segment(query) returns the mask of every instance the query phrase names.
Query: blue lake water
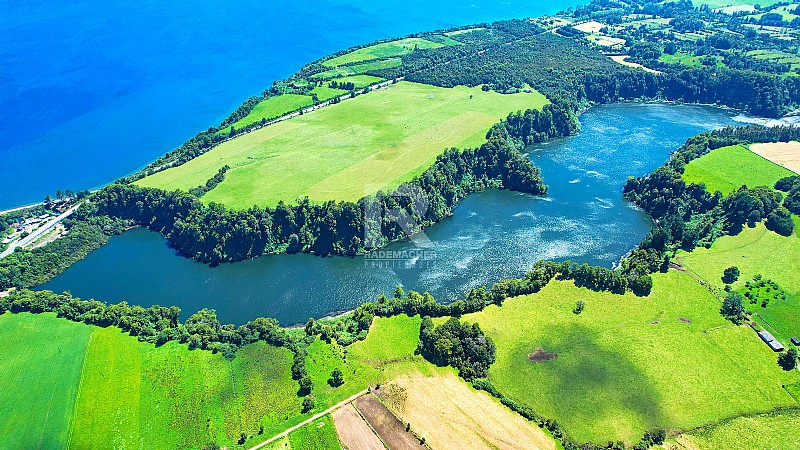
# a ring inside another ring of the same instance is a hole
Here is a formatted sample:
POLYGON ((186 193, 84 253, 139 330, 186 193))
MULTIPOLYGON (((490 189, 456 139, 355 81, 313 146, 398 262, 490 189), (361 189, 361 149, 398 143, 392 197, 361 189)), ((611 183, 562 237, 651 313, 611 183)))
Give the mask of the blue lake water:
POLYGON ((273 80, 286 77, 311 60, 340 49, 382 38, 476 22, 553 13, 583 2, 572 0, 536 1, 514 0, 431 1, 414 0, 395 2, 315 0, 299 1, 292 0, 223 2, 201 1, 159 1, 115 2, 88 0, 79 2, 0 0, 0 135, 0 209, 38 201, 58 189, 83 189, 95 187, 131 172, 184 142, 198 131, 217 124, 248 97, 270 86, 273 80))
MULTIPOLYGON (((497 190, 472 195, 456 208, 455 215, 426 230, 434 255, 423 253, 414 268, 406 268, 403 261, 380 264, 364 258, 318 257, 307 255, 276 255, 212 268, 176 255, 159 234, 138 228, 111 239, 109 243, 40 288, 111 302, 123 301, 147 306, 154 304, 181 306, 185 316, 204 307, 216 309, 221 320, 239 324, 260 316, 274 317, 286 325, 354 307, 383 293, 392 294, 396 285, 422 292, 429 291, 440 301, 451 301, 471 289, 511 276, 521 276, 537 259, 570 260, 610 267, 639 242, 653 225, 647 215, 624 201, 620 191, 627 177, 647 174, 663 163, 687 138, 705 130, 736 124, 735 113, 717 108, 690 105, 622 104, 597 107, 582 115, 582 134, 529 148, 531 158, 540 168, 550 191, 544 198, 497 190)), ((413 251, 416 247, 408 241, 389 245, 387 251, 413 251)))

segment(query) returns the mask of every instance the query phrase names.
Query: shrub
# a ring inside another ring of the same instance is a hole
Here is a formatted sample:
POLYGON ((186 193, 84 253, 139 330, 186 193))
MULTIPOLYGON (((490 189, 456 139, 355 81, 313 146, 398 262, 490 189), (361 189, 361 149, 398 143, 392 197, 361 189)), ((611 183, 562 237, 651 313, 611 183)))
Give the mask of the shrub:
POLYGON ((735 265, 724 270, 722 280, 726 284, 731 284, 737 281, 740 275, 740 270, 735 265))

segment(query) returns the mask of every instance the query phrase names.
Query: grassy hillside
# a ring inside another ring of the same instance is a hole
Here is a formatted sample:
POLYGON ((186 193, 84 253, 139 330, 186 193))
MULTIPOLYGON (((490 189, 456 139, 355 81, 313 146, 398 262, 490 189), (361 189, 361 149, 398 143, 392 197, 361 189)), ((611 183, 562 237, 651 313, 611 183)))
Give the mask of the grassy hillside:
POLYGON ((13 314, 0 315, 0 338, 4 347, 0 361, 0 419, 0 448, 64 448, 69 440, 69 424, 73 416, 74 403, 80 380, 85 351, 92 331, 92 327, 56 318, 54 314, 13 314))
POLYGON ((690 162, 686 167, 683 177, 687 183, 705 183, 707 189, 711 192, 719 191, 726 195, 745 185, 752 187, 760 185, 771 186, 780 178, 794 174, 794 173, 752 152, 742 145, 735 145, 714 150, 707 154, 690 162))
POLYGON ((475 147, 482 143, 489 128, 511 112, 542 107, 547 102, 544 96, 536 92, 506 95, 463 87, 448 89, 406 82, 401 83, 238 137, 181 166, 163 171, 139 181, 138 184, 167 189, 187 189, 204 184, 225 164, 232 167, 221 184, 202 198, 206 201, 223 203, 234 208, 274 205, 280 200, 291 202, 301 196, 308 196, 312 201, 341 200, 353 201, 381 189, 394 187, 423 172, 446 147, 475 147))
MULTIPOLYGON (((413 51, 426 49, 442 47, 446 45, 420 38, 406 38, 365 47, 343 55, 327 60, 322 64, 328 67, 332 67, 375 59, 392 57, 405 55, 413 51)), ((457 44, 457 40, 452 42, 457 44)))
POLYGON ((800 239, 796 236, 784 237, 766 229, 763 224, 759 224, 754 228, 744 228, 737 236, 725 236, 717 240, 709 249, 699 248, 690 253, 680 252, 677 258, 689 271, 720 289, 724 287, 721 277, 724 270, 732 266, 739 267, 741 274, 738 281, 732 285, 734 289, 741 290, 745 283, 758 274, 777 283, 787 294, 786 300, 772 300, 766 308, 756 308, 758 319, 786 345, 790 336, 800 336, 800 292, 800 279, 797 275, 800 270, 800 239))
POLYGON ((697 430, 678 436, 672 440, 677 449, 732 450, 771 449, 795 450, 800 449, 800 442, 797 438, 797 427, 800 422, 800 410, 794 410, 732 419, 717 425, 697 430))
POLYGON ((798 381, 799 374, 783 372, 775 362, 775 356, 747 326, 735 327, 719 315, 719 301, 684 272, 672 271, 666 274, 655 274, 652 294, 646 298, 598 293, 576 287, 570 282, 553 282, 537 294, 507 300, 502 307, 491 306, 482 312, 466 316, 466 321, 477 321, 497 345, 497 360, 490 370, 490 380, 504 393, 530 406, 543 415, 555 419, 578 441, 604 442, 611 440, 637 441, 645 430, 657 426, 673 429, 692 428, 738 414, 757 412, 796 403, 781 385, 798 381), (558 355, 554 360, 532 362, 527 356, 540 348, 558 355), (586 300, 585 310, 579 316, 572 312, 578 299, 586 300))

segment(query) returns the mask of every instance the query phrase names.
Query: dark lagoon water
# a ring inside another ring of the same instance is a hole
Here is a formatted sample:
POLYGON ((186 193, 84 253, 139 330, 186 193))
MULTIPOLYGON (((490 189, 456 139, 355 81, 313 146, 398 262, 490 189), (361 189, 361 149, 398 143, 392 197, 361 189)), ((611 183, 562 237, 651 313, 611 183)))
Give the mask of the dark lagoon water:
POLYGON ((286 77, 310 61, 337 50, 378 39, 458 25, 516 17, 538 16, 559 11, 583 2, 578 0, 472 0, 468 2, 453 0, 422 1, 385 2, 361 0, 185 1, 142 0, 137 2, 0 0, 0 159, 0 209, 38 201, 58 189, 83 189, 96 187, 133 171, 178 145, 202 129, 218 123, 247 98, 270 86, 273 80, 286 77))
MULTIPOLYGON (((648 216, 623 200, 620 191, 627 177, 643 175, 655 169, 689 137, 703 131, 737 123, 734 112, 701 106, 641 104, 623 104, 597 107, 583 115, 581 135, 529 148, 531 158, 539 165, 550 190, 548 196, 538 197, 505 191, 489 191, 471 196, 455 209, 455 215, 425 231, 433 248, 409 256, 416 259, 416 267, 408 268, 405 261, 377 261, 365 258, 321 257, 306 255, 276 255, 212 268, 176 255, 158 234, 137 228, 117 237, 40 288, 111 302, 124 301, 144 305, 178 305, 187 315, 203 307, 214 308, 223 322, 242 323, 259 316, 275 317, 284 324, 293 324, 334 312, 352 308, 383 293, 390 294, 396 285, 422 292, 429 291, 440 301, 451 301, 473 287, 490 284, 505 277, 522 275, 537 259, 570 260, 610 267, 645 236, 652 224, 648 216)), ((410 241, 391 245, 386 250, 415 252, 416 247, 410 241)))

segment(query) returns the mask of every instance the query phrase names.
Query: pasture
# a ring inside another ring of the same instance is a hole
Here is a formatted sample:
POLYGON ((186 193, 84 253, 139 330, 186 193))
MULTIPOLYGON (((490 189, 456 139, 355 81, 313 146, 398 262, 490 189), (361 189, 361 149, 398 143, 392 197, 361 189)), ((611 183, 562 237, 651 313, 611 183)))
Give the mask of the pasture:
POLYGON ((676 259, 691 273, 719 289, 725 287, 720 277, 727 267, 734 266, 739 267, 741 274, 738 281, 732 285, 734 289, 741 290, 745 283, 758 274, 777 283, 788 294, 786 299, 771 300, 766 308, 756 308, 758 321, 786 345, 790 337, 800 335, 800 316, 797 312, 800 308, 800 278, 796 275, 800 270, 800 241, 796 235, 785 237, 766 229, 761 222, 754 228, 746 227, 736 236, 724 236, 716 240, 710 248, 698 248, 691 252, 679 252, 676 259))
POLYGON ((341 448, 336 430, 330 416, 327 415, 290 433, 288 437, 290 444, 292 450, 335 450, 341 448))
POLYGON ((390 58, 388 59, 378 60, 338 67, 314 74, 310 77, 312 80, 319 79, 327 79, 351 76, 366 73, 371 71, 392 68, 401 66, 402 62, 400 58, 390 58))
POLYGON ((388 189, 410 180, 427 169, 447 147, 476 147, 483 143, 488 129, 510 113, 520 110, 542 108, 548 101, 538 92, 505 95, 476 88, 458 87, 449 89, 407 82, 400 83, 237 137, 180 166, 163 171, 138 181, 140 185, 168 189, 187 189, 204 184, 225 164, 231 166, 224 181, 215 189, 203 196, 204 201, 222 203, 232 208, 242 209, 254 206, 274 206, 279 201, 290 202, 307 195, 311 201, 341 200, 353 201, 383 189, 388 189))
POLYGON ((696 449, 713 450, 736 450, 773 449, 796 450, 800 449, 800 442, 797 438, 797 425, 800 421, 800 409, 795 409, 730 419, 716 425, 695 430, 675 437, 665 446, 668 450, 692 450, 696 449))
POLYGON ((658 426, 671 430, 691 429, 732 416, 765 411, 775 407, 797 405, 782 385, 800 380, 799 374, 785 372, 777 366, 774 353, 747 326, 735 327, 719 315, 720 302, 685 272, 671 271, 665 274, 655 274, 652 293, 648 298, 594 292, 565 281, 553 281, 539 293, 505 300, 503 307, 491 306, 481 312, 465 316, 464 320, 478 323, 497 345, 497 360, 489 371, 489 378, 500 391, 559 423, 575 440, 602 443, 612 440, 623 440, 630 444, 637 442, 645 430, 658 426), (555 358, 545 361, 534 361, 529 358, 538 348, 556 354, 555 358), (576 300, 584 300, 587 306, 580 315, 573 314, 576 300))
POLYGON ((417 50, 443 47, 446 45, 421 38, 412 37, 392 41, 361 48, 340 56, 324 61, 323 65, 327 67, 334 67, 376 59, 402 56, 417 50))
POLYGON ((256 433, 262 425, 266 434, 281 431, 299 420, 300 401, 296 395, 297 383, 290 378, 291 352, 259 343, 243 347, 232 362, 208 351, 189 351, 186 346, 171 342, 157 348, 120 332, 117 328, 99 328, 56 318, 53 314, 33 314, 0 315, 0 336, 10 347, 0 362, 0 379, 9 387, 0 396, 0 448, 140 448, 199 448, 213 442, 223 445, 235 444, 241 432, 256 433))
POLYGON ((705 183, 706 187, 709 192, 721 191, 723 195, 728 195, 743 185, 750 187, 759 186, 773 186, 778 179, 795 173, 760 156, 741 145, 736 145, 717 149, 692 161, 686 165, 683 179, 688 183, 705 183))
POLYGON ((65 448, 69 440, 69 425, 74 416, 75 397, 78 390, 84 358, 92 327, 56 318, 54 314, 6 314, 0 315, 0 335, 4 348, 0 362, 0 382, 4 388, 0 392, 0 448, 25 448, 32 449, 65 448))

